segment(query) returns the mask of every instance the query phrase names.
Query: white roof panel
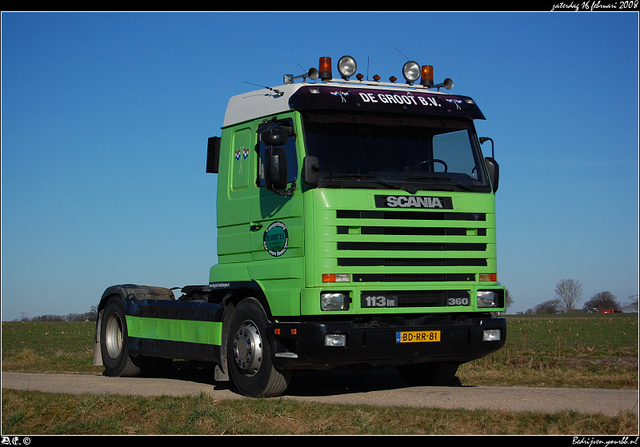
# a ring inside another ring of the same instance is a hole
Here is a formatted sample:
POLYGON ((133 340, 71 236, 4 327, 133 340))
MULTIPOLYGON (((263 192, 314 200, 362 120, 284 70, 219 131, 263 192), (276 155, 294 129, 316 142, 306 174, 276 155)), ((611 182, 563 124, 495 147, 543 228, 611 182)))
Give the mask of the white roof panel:
POLYGON ((268 116, 290 110, 289 103, 289 97, 300 88, 309 84, 300 83, 277 86, 269 89, 264 89, 245 93, 231 97, 229 100, 224 119, 223 125, 224 127, 263 116, 268 116))

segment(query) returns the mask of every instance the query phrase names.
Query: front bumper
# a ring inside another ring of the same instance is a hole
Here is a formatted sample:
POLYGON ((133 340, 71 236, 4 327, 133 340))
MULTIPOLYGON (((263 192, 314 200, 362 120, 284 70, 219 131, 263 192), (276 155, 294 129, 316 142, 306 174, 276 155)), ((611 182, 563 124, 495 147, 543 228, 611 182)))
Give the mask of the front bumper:
POLYGON ((282 369, 321 369, 360 363, 366 363, 382 365, 400 365, 433 361, 441 361, 463 363, 486 356, 498 350, 504 345, 506 338, 506 320, 502 318, 495 318, 488 314, 462 314, 452 315, 403 316, 342 321, 286 322, 272 323, 269 328, 276 366, 282 369), (398 332, 410 332, 415 333, 421 331, 438 332, 439 340, 408 343, 398 341, 398 332), (341 334, 346 341, 346 346, 325 347, 325 336, 329 334, 341 334), (483 341, 483 334, 490 329, 494 335, 499 332, 499 340, 483 341))

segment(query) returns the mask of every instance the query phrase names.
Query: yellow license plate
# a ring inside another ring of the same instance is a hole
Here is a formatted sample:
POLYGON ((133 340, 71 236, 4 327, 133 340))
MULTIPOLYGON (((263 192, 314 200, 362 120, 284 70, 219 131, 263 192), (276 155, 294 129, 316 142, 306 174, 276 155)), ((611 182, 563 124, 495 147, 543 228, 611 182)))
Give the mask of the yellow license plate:
POLYGON ((396 332, 396 343, 405 343, 436 342, 440 341, 441 331, 404 331, 402 332, 396 332))

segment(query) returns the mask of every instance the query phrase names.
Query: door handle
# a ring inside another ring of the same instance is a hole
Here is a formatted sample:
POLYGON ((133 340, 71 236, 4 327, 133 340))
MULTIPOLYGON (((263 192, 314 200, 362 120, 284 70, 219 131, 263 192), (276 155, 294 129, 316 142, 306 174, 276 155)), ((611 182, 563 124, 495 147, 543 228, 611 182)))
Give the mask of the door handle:
POLYGON ((263 226, 262 224, 252 224, 250 227, 251 232, 255 232, 261 230, 263 226))

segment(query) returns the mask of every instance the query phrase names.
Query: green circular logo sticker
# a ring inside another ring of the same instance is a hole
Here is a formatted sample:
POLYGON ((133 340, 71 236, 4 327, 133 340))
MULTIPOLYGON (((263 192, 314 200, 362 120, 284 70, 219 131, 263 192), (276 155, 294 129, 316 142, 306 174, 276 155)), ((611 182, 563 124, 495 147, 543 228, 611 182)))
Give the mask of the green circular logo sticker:
POLYGON ((265 250, 267 250, 269 254, 275 257, 279 257, 286 252, 288 243, 288 234, 286 225, 284 223, 277 221, 269 225, 263 236, 263 243, 265 250))

